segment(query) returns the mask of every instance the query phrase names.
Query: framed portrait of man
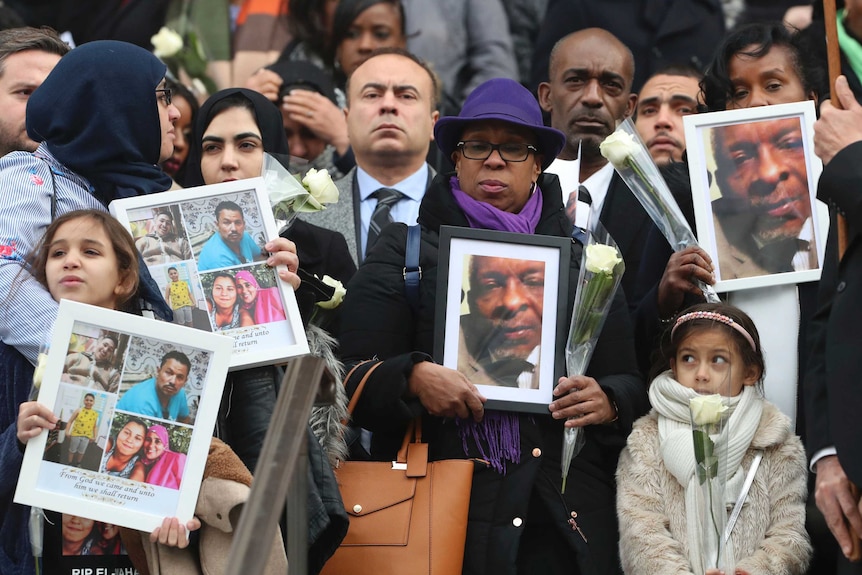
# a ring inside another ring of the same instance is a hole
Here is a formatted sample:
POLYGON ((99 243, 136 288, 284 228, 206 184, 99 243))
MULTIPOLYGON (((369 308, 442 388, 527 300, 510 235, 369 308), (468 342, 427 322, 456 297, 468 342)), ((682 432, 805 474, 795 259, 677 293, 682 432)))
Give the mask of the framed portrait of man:
POLYGON ((231 336, 236 342, 231 361, 232 369, 277 363, 308 352, 307 341, 293 290, 279 278, 275 270, 266 265, 265 243, 278 235, 262 177, 117 200, 110 204, 110 211, 135 237, 137 247, 151 275, 173 313, 174 323, 231 336))
POLYGON ((435 351, 435 359, 447 367, 458 370, 488 398, 486 408, 544 413, 552 399, 552 390, 564 370, 562 349, 565 344, 565 314, 571 239, 442 226, 440 236, 435 351))
POLYGON ((28 441, 14 501, 74 516, 150 532, 166 517, 178 517, 182 523, 192 519, 233 346, 232 338, 212 333, 196 333, 187 328, 85 304, 61 300, 49 352, 37 371, 38 401, 49 407, 60 421, 57 428, 28 441), (118 374, 116 387, 105 388, 98 379, 68 378, 70 361, 77 362, 81 341, 95 340, 96 357, 110 347, 112 367, 118 374), (115 348, 109 342, 121 342, 115 348))
POLYGON ((692 115, 684 118, 690 172, 699 243, 711 256, 716 269, 716 290, 729 291, 819 280, 825 247, 828 212, 823 204, 816 201, 816 185, 823 167, 813 148, 814 102, 802 102, 692 115))

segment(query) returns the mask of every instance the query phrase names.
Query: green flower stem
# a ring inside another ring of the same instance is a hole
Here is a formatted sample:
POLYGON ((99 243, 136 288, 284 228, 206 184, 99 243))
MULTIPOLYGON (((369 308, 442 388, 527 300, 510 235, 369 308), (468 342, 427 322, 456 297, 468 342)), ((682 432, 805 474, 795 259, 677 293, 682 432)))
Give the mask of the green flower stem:
POLYGON ((578 314, 579 320, 576 324, 573 336, 573 342, 580 344, 586 342, 593 336, 604 315, 603 310, 615 283, 614 274, 595 273, 592 278, 585 282, 583 295, 579 307, 582 312, 578 314))
POLYGON ((709 499, 708 504, 710 511, 710 516, 712 523, 713 530, 715 533, 717 545, 716 546, 716 551, 715 566, 719 568, 719 564, 721 552, 721 535, 719 531, 717 518, 715 515, 715 505, 713 504, 712 481, 708 479, 707 486, 709 499))
POLYGON ((693 429, 694 453, 697 465, 696 474, 701 487, 706 482, 708 518, 711 522, 711 527, 716 539, 716 556, 714 566, 718 568, 721 555, 722 543, 721 539, 722 535, 719 526, 715 508, 713 489, 713 482, 718 476, 718 458, 715 454, 715 444, 710 436, 710 431, 714 430, 714 425, 703 425, 703 429, 693 429))

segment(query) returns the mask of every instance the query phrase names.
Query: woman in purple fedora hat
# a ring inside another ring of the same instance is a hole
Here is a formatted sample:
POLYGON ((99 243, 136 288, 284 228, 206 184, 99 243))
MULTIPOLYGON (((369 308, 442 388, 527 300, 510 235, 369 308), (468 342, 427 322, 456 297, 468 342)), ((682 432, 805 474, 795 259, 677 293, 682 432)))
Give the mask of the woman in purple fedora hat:
MULTIPOLYGON (((348 367, 375 356, 383 362, 370 376, 353 415, 356 423, 372 431, 372 458, 393 460, 409 420, 420 414, 423 419, 423 440, 429 442, 432 459, 470 458, 476 462, 462 572, 473 574, 618 574, 614 476, 618 455, 634 420, 648 410, 646 391, 636 367, 632 334, 622 293, 615 299, 586 376, 552 379, 544 413, 484 410, 485 398, 476 383, 531 388, 538 364, 545 268, 531 269, 532 260, 515 257, 473 257, 468 265, 471 288, 465 297, 470 311, 461 317, 457 371, 432 362, 435 332, 443 329, 436 317, 439 229, 443 225, 570 238, 572 227, 565 214, 557 177, 543 172, 564 145, 564 134, 543 124, 540 108, 531 94, 514 80, 492 79, 475 88, 458 116, 440 118, 434 129, 436 144, 455 164, 455 173, 437 175, 422 200, 418 221, 421 227, 419 304, 414 309, 408 301, 403 276, 407 227, 397 223, 386 226, 351 283, 344 302, 341 352, 348 367), (576 425, 586 427, 586 445, 570 466, 567 491, 562 494, 560 461, 564 424, 572 416, 581 416, 576 425)), ((568 297, 558 303, 566 308, 565 327, 570 320, 583 247, 573 240, 568 272, 568 297)), ((346 384, 351 395, 371 363, 355 369, 346 384)), ((559 363, 564 343, 557 341, 550 359, 559 363)))

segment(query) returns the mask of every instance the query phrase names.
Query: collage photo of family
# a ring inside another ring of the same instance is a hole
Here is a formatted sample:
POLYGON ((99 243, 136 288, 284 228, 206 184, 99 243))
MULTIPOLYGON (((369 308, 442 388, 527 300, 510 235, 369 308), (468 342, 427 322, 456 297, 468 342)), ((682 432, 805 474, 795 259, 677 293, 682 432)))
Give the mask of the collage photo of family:
POLYGON ((50 432, 43 456, 44 461, 174 490, 180 490, 200 397, 204 390, 205 373, 210 360, 210 352, 191 348, 185 348, 150 338, 113 332, 78 322, 75 326, 67 351, 55 404, 53 410, 60 420, 59 429, 50 432))
POLYGON ((263 247, 265 240, 264 226, 253 190, 159 206, 130 210, 128 216, 132 234, 138 249, 173 312, 175 323, 208 331, 219 332, 286 320, 286 316, 273 271, 264 264, 266 257, 263 247))

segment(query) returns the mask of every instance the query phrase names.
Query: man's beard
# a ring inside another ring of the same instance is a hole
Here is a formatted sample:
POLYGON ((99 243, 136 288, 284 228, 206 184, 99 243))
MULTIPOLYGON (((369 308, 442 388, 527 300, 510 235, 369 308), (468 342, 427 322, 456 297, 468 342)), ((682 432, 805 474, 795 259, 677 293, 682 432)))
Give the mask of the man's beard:
POLYGON ((580 160, 594 161, 602 156, 599 147, 604 138, 595 134, 571 134, 568 139, 568 145, 573 151, 576 158, 578 149, 580 146, 580 160))
POLYGON ((9 139, 6 134, 0 133, 0 157, 15 151, 35 152, 39 144, 24 136, 17 136, 9 139))

